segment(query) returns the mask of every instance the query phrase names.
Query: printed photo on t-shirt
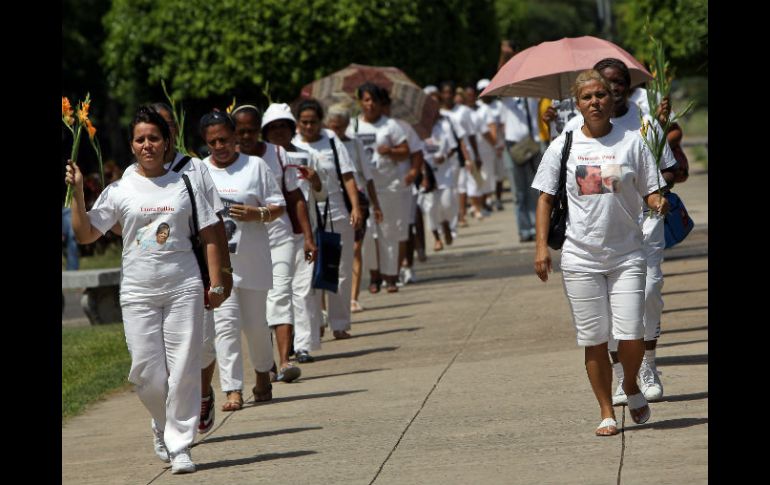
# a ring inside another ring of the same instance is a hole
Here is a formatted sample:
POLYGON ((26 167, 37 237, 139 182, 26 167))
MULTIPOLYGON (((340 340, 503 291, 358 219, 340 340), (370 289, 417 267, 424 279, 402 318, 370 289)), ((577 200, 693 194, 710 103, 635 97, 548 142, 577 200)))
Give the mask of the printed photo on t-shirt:
POLYGON ((621 189, 622 166, 619 164, 606 164, 604 165, 577 165, 575 172, 576 183, 578 188, 578 195, 583 196, 610 193, 619 193, 621 189))
POLYGON ((234 204, 241 204, 239 202, 219 196, 223 204, 224 208, 222 215, 229 251, 231 253, 237 253, 238 244, 240 239, 240 230, 237 221, 236 221, 230 217, 230 207, 234 204))
POLYGON ((357 133, 356 136, 362 143, 366 152, 368 155, 370 160, 374 163, 374 155, 376 140, 376 133, 357 133))
POLYGON ((164 249, 169 249, 171 244, 166 245, 171 235, 171 226, 166 222, 158 222, 157 218, 147 224, 143 227, 137 230, 136 235, 135 244, 139 246, 142 250, 149 251, 164 249))

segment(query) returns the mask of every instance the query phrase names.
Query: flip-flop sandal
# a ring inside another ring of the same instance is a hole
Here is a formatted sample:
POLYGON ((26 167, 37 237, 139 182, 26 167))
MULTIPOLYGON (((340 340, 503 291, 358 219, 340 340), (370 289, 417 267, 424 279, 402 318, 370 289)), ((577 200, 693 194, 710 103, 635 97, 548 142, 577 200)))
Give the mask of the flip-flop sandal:
POLYGON ((344 339, 348 339, 352 337, 350 334, 345 331, 334 331, 333 334, 335 339, 340 340, 344 339))
POLYGON ((613 436, 619 433, 616 420, 612 418, 606 418, 601 421, 595 432, 596 436, 613 436), (601 430, 606 428, 611 431, 608 433, 600 433, 600 429, 601 430))
POLYGON ((227 412, 236 411, 242 409, 243 403, 242 393, 238 391, 230 391, 226 393, 227 397, 227 401, 222 405, 222 411, 229 411, 227 412), (230 400, 230 394, 238 394, 238 400, 236 401, 230 400))
POLYGON ((636 424, 643 424, 648 421, 651 416, 651 410, 646 399, 640 391, 639 393, 627 396, 627 403, 631 417, 636 424), (647 410, 640 413, 635 412, 647 407, 647 410))
POLYGON ((381 288, 382 281, 375 281, 371 282, 368 288, 369 292, 373 294, 379 293, 381 288))

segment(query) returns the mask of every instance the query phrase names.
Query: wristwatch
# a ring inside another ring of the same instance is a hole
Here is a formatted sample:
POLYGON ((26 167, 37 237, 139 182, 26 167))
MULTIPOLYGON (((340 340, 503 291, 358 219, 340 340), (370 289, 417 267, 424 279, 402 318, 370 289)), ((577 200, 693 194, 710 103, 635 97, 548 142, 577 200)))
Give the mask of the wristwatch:
POLYGON ((233 274, 233 268, 231 267, 223 267, 222 269, 221 267, 221 272, 225 274, 233 274))
POLYGON ((223 295, 225 290, 224 286, 212 286, 209 291, 212 293, 220 295, 223 295))

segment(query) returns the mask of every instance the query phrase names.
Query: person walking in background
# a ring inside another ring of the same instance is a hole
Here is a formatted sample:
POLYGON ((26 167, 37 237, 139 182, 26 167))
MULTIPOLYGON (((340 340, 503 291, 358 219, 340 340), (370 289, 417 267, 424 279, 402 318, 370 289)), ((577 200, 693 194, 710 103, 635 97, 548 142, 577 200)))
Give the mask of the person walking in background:
POLYGON ((367 245, 368 234, 365 239, 364 250, 365 266, 369 266, 371 277, 369 289, 371 293, 379 292, 383 279, 388 283, 387 291, 393 293, 399 291, 396 285, 399 269, 399 242, 407 232, 408 224, 403 205, 409 202, 403 197, 406 187, 402 170, 398 166, 409 162, 409 149, 406 139, 406 135, 398 124, 383 113, 383 108, 387 101, 385 90, 371 83, 366 82, 357 89, 357 97, 363 113, 353 120, 346 133, 349 137, 361 139, 372 165, 372 175, 383 215, 383 221, 375 225, 377 250, 367 245))
POLYGON ((134 171, 105 188, 93 208, 87 214, 84 205, 83 178, 77 166, 69 162, 65 181, 76 189, 72 205, 72 223, 78 241, 86 245, 96 240, 118 223, 124 231, 120 292, 120 299, 126 340, 131 357, 129 381, 135 384, 138 396, 151 415, 155 452, 162 461, 171 462, 172 473, 188 473, 196 471, 189 452, 199 421, 201 350, 204 296, 200 270, 191 243, 192 227, 199 226, 199 234, 206 248, 208 270, 211 286, 207 293, 210 307, 218 308, 224 300, 221 254, 224 250, 215 246, 220 243, 213 227, 219 220, 203 194, 204 190, 194 179, 164 167, 165 155, 173 150, 168 124, 154 109, 144 106, 138 109, 129 129, 131 149, 137 160, 134 171), (165 223, 170 227, 169 236, 163 245, 142 245, 144 238, 156 239, 156 231, 139 231, 165 223), (198 221, 192 221, 194 204, 198 221))
POLYGON ((292 141, 295 145, 315 155, 319 164, 319 173, 328 198, 320 204, 319 211, 323 214, 329 213, 333 231, 341 235, 342 251, 339 268, 339 284, 337 293, 328 293, 328 314, 329 324, 336 339, 350 339, 349 331, 351 327, 350 305, 352 282, 352 268, 355 231, 363 226, 363 221, 355 178, 355 168, 344 144, 337 139, 333 132, 322 128, 323 110, 319 102, 313 99, 306 99, 301 102, 297 109, 299 132, 292 141))
POLYGON ((365 222, 360 229, 355 232, 354 249, 354 255, 352 267, 352 279, 351 312, 359 312, 365 309, 358 301, 363 265, 362 249, 367 230, 374 224, 382 223, 383 217, 373 179, 370 159, 360 139, 347 137, 346 131, 350 123, 350 112, 346 104, 335 104, 330 107, 327 113, 325 124, 345 146, 356 170, 354 174, 358 190, 367 194, 369 207, 373 220, 364 214, 365 222))
MULTIPOLYGON (((644 316, 646 260, 638 218, 641 213, 641 200, 661 215, 668 211, 668 203, 657 190, 659 173, 654 159, 637 133, 614 126, 610 121, 613 106, 610 84, 594 69, 579 74, 572 89, 584 121, 581 128, 570 132, 571 144, 566 165, 566 187, 569 211, 561 259, 561 266, 565 291, 572 310, 578 345, 585 347, 585 359, 588 376, 599 405, 602 419, 595 433, 600 437, 618 434, 612 400, 612 372, 607 347, 610 336, 619 341, 618 355, 626 375, 637 375, 644 353, 644 316), (576 171, 586 165, 621 173, 621 179, 615 193, 580 194, 576 182, 576 171)), ((551 259, 548 247, 549 220, 559 182, 562 153, 567 135, 562 133, 547 149, 532 185, 540 194, 537 207, 535 273, 545 282, 551 269, 551 259)), ((635 381, 626 379, 623 383, 631 416, 635 423, 642 424, 649 419, 651 412, 644 395, 635 381)))

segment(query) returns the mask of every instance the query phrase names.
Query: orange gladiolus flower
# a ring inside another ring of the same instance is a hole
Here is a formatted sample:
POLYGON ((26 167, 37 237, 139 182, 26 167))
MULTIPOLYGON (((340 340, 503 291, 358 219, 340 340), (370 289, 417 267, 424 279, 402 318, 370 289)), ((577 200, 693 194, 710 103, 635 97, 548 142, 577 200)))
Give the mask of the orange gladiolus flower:
POLYGON ((70 102, 67 97, 62 97, 62 115, 63 121, 69 126, 73 126, 74 120, 72 116, 73 112, 70 102))
POLYGON ((88 134, 90 139, 93 140, 94 137, 96 133, 96 129, 93 125, 89 119, 86 119, 86 123, 88 134))

